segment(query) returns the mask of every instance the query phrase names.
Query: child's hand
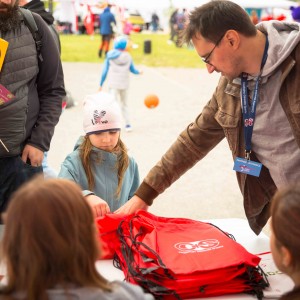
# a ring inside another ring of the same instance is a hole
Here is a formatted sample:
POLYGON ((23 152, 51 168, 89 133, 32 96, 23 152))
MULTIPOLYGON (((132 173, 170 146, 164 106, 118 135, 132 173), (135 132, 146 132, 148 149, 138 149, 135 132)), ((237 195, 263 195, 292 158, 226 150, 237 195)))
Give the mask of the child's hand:
POLYGON ((93 213, 95 217, 100 217, 110 212, 110 209, 108 205, 104 200, 99 197, 95 195, 89 195, 85 197, 88 203, 92 209, 93 213))
POLYGON ((143 74, 143 70, 139 70, 139 75, 142 75, 143 74))
POLYGON ((98 90, 99 92, 102 91, 102 87, 100 86, 98 90))

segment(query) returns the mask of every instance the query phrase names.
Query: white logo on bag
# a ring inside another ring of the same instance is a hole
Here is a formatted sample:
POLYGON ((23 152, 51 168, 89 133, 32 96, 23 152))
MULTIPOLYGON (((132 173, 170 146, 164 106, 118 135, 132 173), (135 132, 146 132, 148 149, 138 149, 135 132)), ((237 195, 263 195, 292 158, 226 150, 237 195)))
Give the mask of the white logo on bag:
POLYGON ((188 253, 203 252, 212 250, 224 247, 222 246, 221 246, 219 241, 215 239, 205 239, 207 240, 203 240, 191 242, 180 242, 174 245, 175 248, 179 250, 179 253, 184 253, 184 254, 188 253))

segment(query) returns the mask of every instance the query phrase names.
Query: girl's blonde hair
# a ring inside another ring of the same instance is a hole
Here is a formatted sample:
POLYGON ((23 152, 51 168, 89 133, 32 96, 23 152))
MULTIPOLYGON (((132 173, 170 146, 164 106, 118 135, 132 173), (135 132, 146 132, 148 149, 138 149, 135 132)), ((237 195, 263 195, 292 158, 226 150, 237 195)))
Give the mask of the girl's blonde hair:
POLYGON ((100 257, 100 253, 96 234, 96 228, 91 209, 82 195, 81 189, 73 182, 63 179, 53 179, 45 180, 41 178, 36 178, 23 186, 13 195, 5 219, 5 230, 1 248, 1 256, 7 268, 7 284, 0 289, 1 299, 11 299, 15 292, 23 292, 26 300, 43 300, 48 299, 46 291, 60 285, 67 290, 69 284, 81 287, 87 286, 100 288, 106 291, 111 291, 110 284, 96 271, 95 262, 100 257))
MULTIPOLYGON (((93 151, 93 146, 90 141, 89 137, 86 135, 80 147, 80 157, 87 177, 89 189, 93 190, 95 186, 94 172, 93 168, 97 168, 97 165, 93 164, 91 160, 91 154, 93 151)), ((125 173, 128 167, 129 163, 129 159, 126 146, 125 145, 119 137, 119 139, 115 149, 115 153, 117 154, 117 162, 115 167, 117 172, 118 182, 117 190, 115 194, 117 198, 119 198, 125 173)), ((100 154, 98 158, 97 164, 101 164, 101 159, 100 154)))

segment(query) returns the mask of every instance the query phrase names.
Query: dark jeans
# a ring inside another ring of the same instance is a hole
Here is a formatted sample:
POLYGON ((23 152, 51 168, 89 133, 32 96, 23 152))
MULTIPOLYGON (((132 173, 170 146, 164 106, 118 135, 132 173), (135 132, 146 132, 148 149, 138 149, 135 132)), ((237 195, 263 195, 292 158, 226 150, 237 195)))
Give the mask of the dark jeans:
POLYGON ((31 179, 35 175, 43 172, 42 166, 34 167, 29 164, 23 162, 20 156, 15 156, 17 157, 12 157, 0 158, 0 213, 4 212, 8 205, 11 196, 13 192, 17 190, 21 185, 31 179))
POLYGON ((113 35, 107 34, 109 35, 102 35, 102 38, 100 48, 101 52, 103 50, 107 53, 109 50, 110 42, 112 38, 113 40, 113 35))

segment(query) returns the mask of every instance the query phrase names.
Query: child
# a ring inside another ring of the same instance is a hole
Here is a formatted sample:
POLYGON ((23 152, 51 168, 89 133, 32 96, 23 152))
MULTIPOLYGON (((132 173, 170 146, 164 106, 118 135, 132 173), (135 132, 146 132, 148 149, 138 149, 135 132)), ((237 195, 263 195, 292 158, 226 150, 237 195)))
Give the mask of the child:
POLYGON ((138 167, 134 159, 128 156, 126 147, 120 138, 121 120, 122 118, 120 108, 112 95, 104 92, 100 92, 94 95, 90 95, 86 97, 84 105, 84 116, 83 125, 86 136, 80 137, 72 153, 68 155, 62 165, 58 177, 70 179, 74 181, 80 185, 87 200, 93 208, 96 216, 101 216, 109 212, 115 211, 129 200, 134 194, 139 184, 139 176, 138 167))
POLYGON ((128 37, 130 36, 132 29, 133 31, 133 26, 128 20, 128 18, 126 18, 123 22, 123 34, 128 36, 128 37))
POLYGON ((107 76, 107 85, 110 93, 114 95, 115 99, 119 99, 121 105, 123 116, 125 120, 125 131, 131 131, 132 129, 128 111, 127 96, 129 84, 129 76, 131 71, 134 74, 142 74, 142 72, 137 70, 134 65, 130 54, 126 50, 127 45, 128 41, 125 37, 118 37, 114 43, 114 49, 108 52, 105 60, 101 77, 100 86, 99 90, 101 90, 107 76))
POLYGON ((275 264, 277 265, 278 269, 290 276, 295 284, 295 289, 282 296, 281 300, 300 300, 300 218, 300 183, 281 190, 276 193, 273 199, 271 209, 271 229, 270 245, 275 264))
POLYGON ((152 295, 143 293, 142 288, 121 281, 109 282, 97 272, 95 262, 100 256, 96 228, 91 210, 84 198, 79 187, 72 181, 60 179, 51 179, 45 180, 39 177, 23 185, 12 197, 5 220, 6 225, 2 245, 2 258, 6 266, 7 274, 7 283, 0 286, 0 299, 55 300, 66 300, 71 299, 86 300, 99 299, 103 300, 132 299, 153 300, 152 295))

